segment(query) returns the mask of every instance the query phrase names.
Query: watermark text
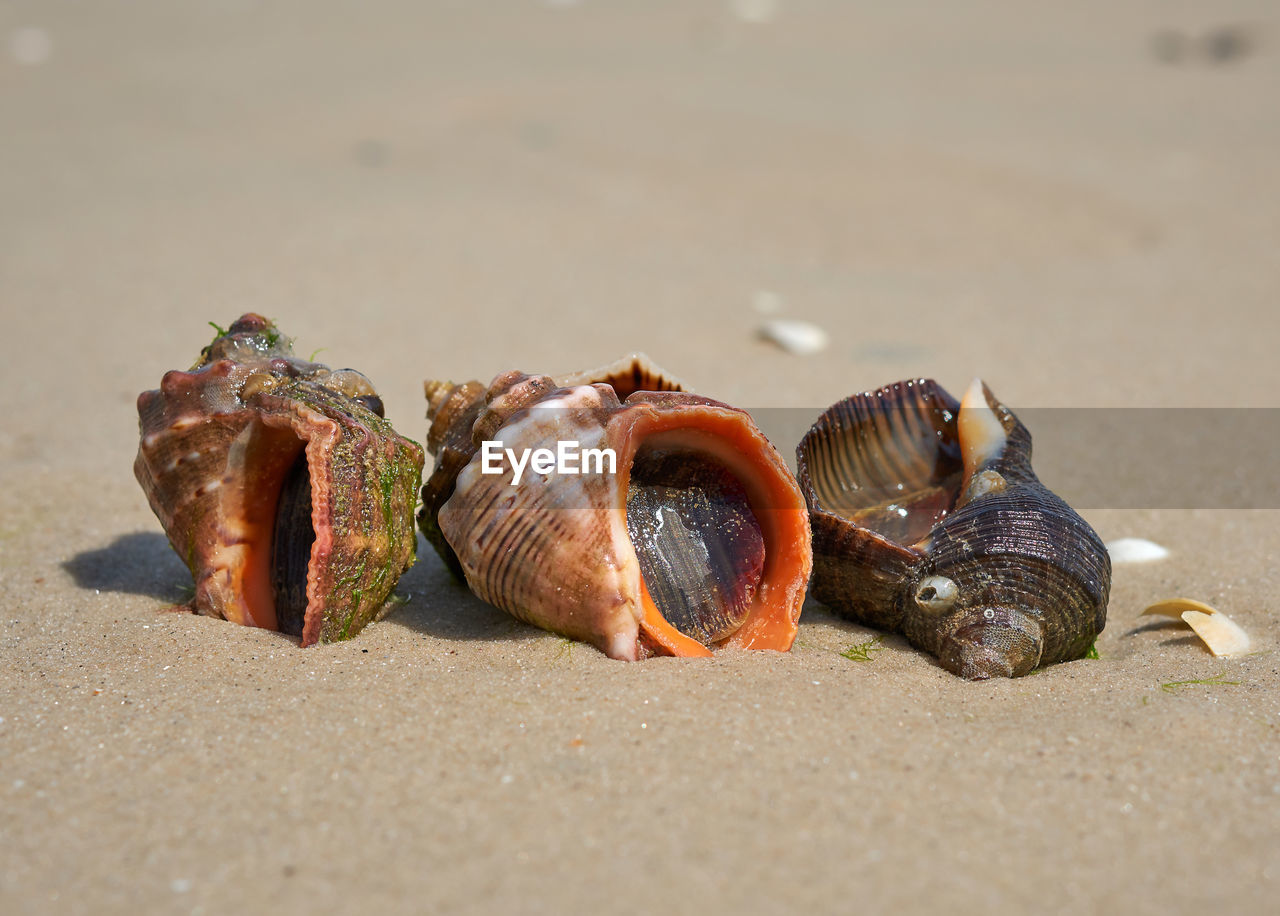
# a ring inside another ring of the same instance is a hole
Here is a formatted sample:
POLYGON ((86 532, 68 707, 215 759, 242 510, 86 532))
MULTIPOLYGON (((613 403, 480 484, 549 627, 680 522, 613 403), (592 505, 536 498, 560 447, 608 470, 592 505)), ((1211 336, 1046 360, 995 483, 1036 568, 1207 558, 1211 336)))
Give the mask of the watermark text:
POLYGON ((481 473, 486 474, 503 474, 505 462, 513 470, 512 485, 519 485, 526 468, 537 474, 616 474, 616 452, 610 448, 581 448, 578 440, 559 440, 555 448, 517 449, 505 448, 500 440, 484 440, 481 447, 481 473))

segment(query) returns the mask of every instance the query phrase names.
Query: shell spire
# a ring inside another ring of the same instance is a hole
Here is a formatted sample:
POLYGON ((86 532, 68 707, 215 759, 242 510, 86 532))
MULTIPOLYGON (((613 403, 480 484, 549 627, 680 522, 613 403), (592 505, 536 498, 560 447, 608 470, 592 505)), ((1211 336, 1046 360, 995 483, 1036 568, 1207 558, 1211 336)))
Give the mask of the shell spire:
POLYGON ((566 373, 555 377, 555 382, 562 387, 572 387, 577 385, 603 383, 613 388, 620 399, 624 400, 636 391, 672 391, 679 392, 691 390, 683 381, 658 366, 644 352, 633 352, 613 362, 594 369, 566 373))

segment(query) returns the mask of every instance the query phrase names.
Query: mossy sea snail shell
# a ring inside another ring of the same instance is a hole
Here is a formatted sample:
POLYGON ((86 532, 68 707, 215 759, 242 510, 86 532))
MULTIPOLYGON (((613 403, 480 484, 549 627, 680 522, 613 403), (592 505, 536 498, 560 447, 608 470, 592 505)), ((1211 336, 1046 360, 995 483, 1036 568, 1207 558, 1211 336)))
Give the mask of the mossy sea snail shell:
POLYGON ((350 369, 336 370, 295 357, 289 340, 264 317, 246 313, 208 345, 192 370, 166 372, 159 389, 143 392, 138 399, 141 439, 134 472, 172 545, 193 574, 196 590, 189 606, 199 613, 300 636, 302 646, 349 638, 379 616, 400 575, 414 561, 416 541, 412 518, 424 460, 421 446, 398 435, 382 415, 382 402, 366 377, 350 369))

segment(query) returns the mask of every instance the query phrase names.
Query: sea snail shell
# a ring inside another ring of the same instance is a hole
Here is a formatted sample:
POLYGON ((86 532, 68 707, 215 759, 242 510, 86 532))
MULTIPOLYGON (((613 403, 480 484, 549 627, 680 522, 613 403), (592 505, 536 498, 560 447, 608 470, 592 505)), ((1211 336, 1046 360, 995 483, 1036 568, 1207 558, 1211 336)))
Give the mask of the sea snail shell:
POLYGON ((613 658, 632 660, 652 654, 703 656, 722 646, 787 650, 794 640, 811 564, 808 516, 801 493, 785 463, 744 411, 679 390, 681 385, 637 356, 609 368, 555 379, 512 372, 496 377, 477 406, 474 387, 427 384, 433 422, 429 446, 450 443, 454 453, 436 461, 442 475, 457 467, 454 481, 428 480, 420 522, 444 539, 475 594, 526 621, 593 644, 613 658), (528 469, 517 486, 509 461, 499 473, 485 473, 480 444, 487 440, 514 450, 556 449, 558 443, 573 441, 581 448, 612 449, 617 461, 612 473, 540 474, 528 469), (450 409, 457 423, 471 422, 470 459, 458 430, 447 431, 450 409), (434 495, 449 490, 435 518, 430 516, 434 495))
POLYGON ((968 679, 1023 675, 1041 665, 1082 657, 1104 627, 1111 572, 1107 550, 1093 529, 1037 479, 1031 467, 1031 436, 1021 422, 976 379, 960 404, 930 379, 903 382, 843 400, 824 413, 798 446, 798 476, 812 515, 815 561, 813 588, 816 599, 857 622, 904 634, 912 644, 935 655, 945 668, 968 679))
POLYGON ((334 370, 293 356, 290 340, 260 315, 245 314, 207 346, 193 370, 166 372, 159 389, 143 392, 138 399, 141 439, 134 472, 172 545, 195 577, 194 612, 300 636, 302 646, 348 638, 379 616, 400 575, 415 559, 413 514, 424 458, 421 446, 398 435, 382 415, 382 403, 367 378, 351 369, 334 370))

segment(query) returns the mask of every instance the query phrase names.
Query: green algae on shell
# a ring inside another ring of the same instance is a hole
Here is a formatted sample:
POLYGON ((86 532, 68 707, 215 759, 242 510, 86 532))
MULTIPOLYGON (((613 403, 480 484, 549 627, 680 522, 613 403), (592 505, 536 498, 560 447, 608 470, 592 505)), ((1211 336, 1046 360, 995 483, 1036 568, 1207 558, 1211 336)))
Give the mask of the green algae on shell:
POLYGON ((397 434, 382 416, 382 402, 368 379, 351 369, 335 370, 294 356, 291 341, 262 316, 247 313, 214 339, 191 370, 166 372, 159 389, 143 392, 138 399, 141 439, 134 472, 170 541, 196 580, 192 611, 299 636, 303 646, 349 638, 384 613, 388 596, 416 555, 413 515, 424 459, 420 445, 397 434))

